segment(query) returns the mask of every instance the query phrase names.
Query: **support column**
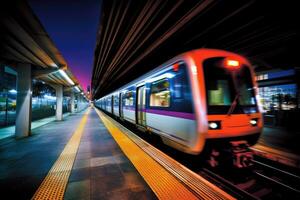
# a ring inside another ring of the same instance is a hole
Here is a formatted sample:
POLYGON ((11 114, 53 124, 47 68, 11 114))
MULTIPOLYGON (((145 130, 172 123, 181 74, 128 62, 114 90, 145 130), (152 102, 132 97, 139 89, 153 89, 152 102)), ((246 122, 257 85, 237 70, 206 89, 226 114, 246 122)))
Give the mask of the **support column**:
POLYGON ((78 107, 77 112, 79 112, 81 111, 81 96, 79 93, 77 100, 77 109, 78 107))
POLYGON ((60 121, 63 120, 63 86, 61 85, 57 85, 56 88, 56 120, 60 121))
POLYGON ((31 122, 32 100, 32 88, 31 69, 31 65, 29 64, 23 63, 19 63, 17 66, 17 90, 16 111, 16 119, 15 134, 16 138, 20 138, 29 136, 31 132, 31 122))
POLYGON ((74 113, 75 111, 75 100, 74 91, 71 91, 71 113, 74 113))

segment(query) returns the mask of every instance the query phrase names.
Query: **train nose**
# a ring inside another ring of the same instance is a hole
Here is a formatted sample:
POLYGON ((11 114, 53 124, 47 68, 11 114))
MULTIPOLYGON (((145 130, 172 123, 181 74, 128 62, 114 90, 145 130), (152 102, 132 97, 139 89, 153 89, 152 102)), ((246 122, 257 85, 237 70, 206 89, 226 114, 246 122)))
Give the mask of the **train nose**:
POLYGON ((231 115, 230 116, 226 115, 221 116, 219 115, 212 115, 208 116, 208 132, 207 137, 210 138, 234 137, 258 133, 261 131, 262 123, 259 114, 255 113, 254 114, 248 115, 243 114, 231 115))
MULTIPOLYGON (((240 127, 244 127, 251 126, 251 117, 246 115, 231 115, 229 116, 224 118, 224 120, 222 120, 223 127, 225 128, 240 127)), ((253 124, 255 123, 253 122, 252 122, 253 124)))
POLYGON ((247 127, 251 128, 252 127, 256 127, 260 125, 261 124, 260 117, 259 117, 255 115, 254 116, 250 115, 233 115, 226 117, 222 120, 222 124, 223 128, 227 128, 242 127, 247 127))

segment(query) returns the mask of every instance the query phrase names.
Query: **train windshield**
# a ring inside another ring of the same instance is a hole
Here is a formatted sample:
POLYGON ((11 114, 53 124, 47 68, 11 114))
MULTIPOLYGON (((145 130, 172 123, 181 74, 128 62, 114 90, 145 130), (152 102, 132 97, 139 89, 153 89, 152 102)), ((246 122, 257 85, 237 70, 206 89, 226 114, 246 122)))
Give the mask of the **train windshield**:
POLYGON ((208 114, 233 114, 252 113, 257 112, 257 108, 254 90, 250 71, 248 67, 244 65, 239 66, 238 68, 233 70, 227 68, 224 64, 224 58, 213 58, 205 60, 203 64, 204 70, 204 74, 206 87, 206 91, 208 110, 208 114))

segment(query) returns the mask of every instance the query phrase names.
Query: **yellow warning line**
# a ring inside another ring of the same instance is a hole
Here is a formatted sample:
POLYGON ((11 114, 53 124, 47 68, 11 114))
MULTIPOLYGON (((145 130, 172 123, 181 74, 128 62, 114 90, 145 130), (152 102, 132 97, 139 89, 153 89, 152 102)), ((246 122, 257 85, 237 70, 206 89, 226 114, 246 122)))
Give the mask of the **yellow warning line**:
POLYGON ((90 109, 88 109, 81 120, 80 123, 70 139, 62 152, 50 170, 40 186, 32 198, 34 200, 46 199, 48 200, 53 199, 57 200, 59 199, 63 199, 64 194, 73 165, 83 132, 87 119, 90 109))
POLYGON ((128 157, 138 171, 159 199, 174 200, 178 199, 179 200, 188 199, 190 200, 195 199, 199 199, 180 182, 171 174, 164 168, 143 151, 132 141, 126 136, 112 123, 103 115, 96 109, 95 109, 97 113, 113 137, 127 157, 128 157))

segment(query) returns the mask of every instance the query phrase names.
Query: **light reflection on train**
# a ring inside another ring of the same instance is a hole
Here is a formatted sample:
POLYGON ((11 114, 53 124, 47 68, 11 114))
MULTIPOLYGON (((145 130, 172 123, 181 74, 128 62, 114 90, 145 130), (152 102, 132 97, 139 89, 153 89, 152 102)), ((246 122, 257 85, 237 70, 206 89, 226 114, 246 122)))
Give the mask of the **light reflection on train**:
POLYGON ((242 56, 226 51, 211 49, 198 49, 180 55, 115 91, 95 101, 96 106, 110 113, 116 117, 134 124, 142 130, 159 135, 165 144, 184 152, 191 154, 198 154, 205 152, 211 165, 215 166, 220 162, 220 158, 228 153, 232 156, 234 164, 238 167, 245 167, 252 155, 247 149, 247 146, 255 144, 262 130, 262 118, 258 104, 256 86, 254 79, 254 73, 249 62, 242 56))

